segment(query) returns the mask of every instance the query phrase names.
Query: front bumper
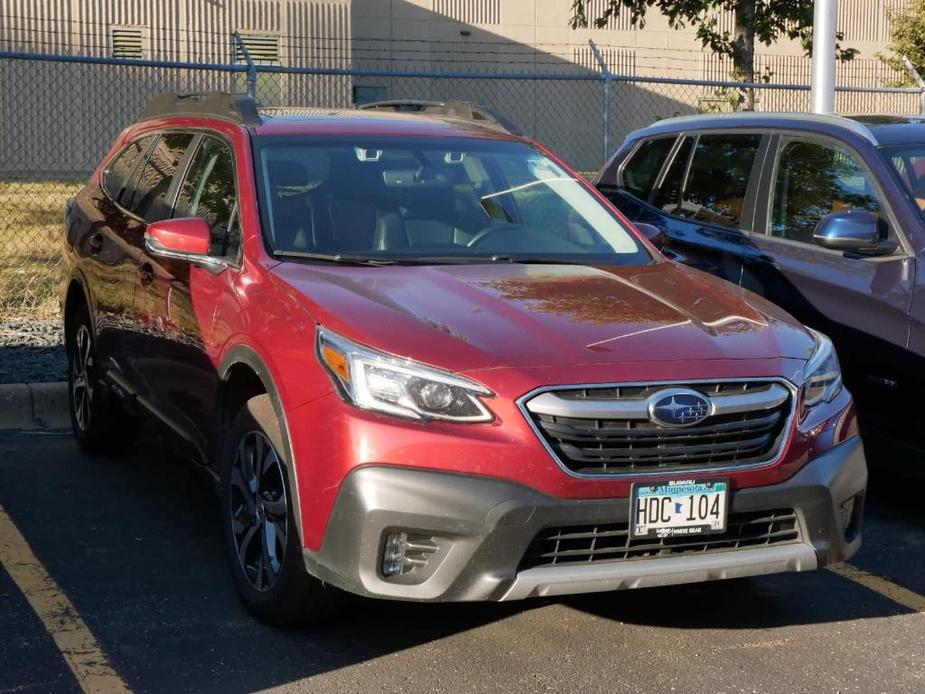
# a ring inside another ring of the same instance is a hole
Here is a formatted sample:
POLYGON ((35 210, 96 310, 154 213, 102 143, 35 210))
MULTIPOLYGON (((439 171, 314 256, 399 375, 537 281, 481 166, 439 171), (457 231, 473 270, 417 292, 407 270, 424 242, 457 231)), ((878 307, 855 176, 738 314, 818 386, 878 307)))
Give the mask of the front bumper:
POLYGON ((373 597, 425 601, 493 601, 666 585, 794 571, 810 570, 850 558, 861 545, 860 520, 867 480, 867 469, 861 440, 855 436, 807 463, 796 475, 781 483, 732 491, 729 513, 794 508, 800 524, 800 541, 787 544, 642 559, 547 566, 519 570, 520 561, 538 532, 547 527, 603 524, 627 520, 629 499, 559 500, 518 484, 488 478, 384 466, 365 466, 350 473, 341 488, 320 550, 303 552, 308 571, 320 579, 351 592, 373 597), (424 561, 409 573, 387 578, 381 573, 384 539, 392 531, 402 531, 428 538, 424 561), (841 503, 855 497, 855 521, 845 529, 840 514, 841 503))

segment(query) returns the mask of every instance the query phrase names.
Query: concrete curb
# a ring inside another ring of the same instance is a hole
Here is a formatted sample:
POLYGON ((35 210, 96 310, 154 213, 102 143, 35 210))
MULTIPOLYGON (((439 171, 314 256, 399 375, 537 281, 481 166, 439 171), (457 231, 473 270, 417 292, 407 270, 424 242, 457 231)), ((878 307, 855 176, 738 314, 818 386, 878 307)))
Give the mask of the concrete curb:
POLYGON ((67 429, 70 425, 66 382, 0 384, 0 430, 45 429, 67 429))

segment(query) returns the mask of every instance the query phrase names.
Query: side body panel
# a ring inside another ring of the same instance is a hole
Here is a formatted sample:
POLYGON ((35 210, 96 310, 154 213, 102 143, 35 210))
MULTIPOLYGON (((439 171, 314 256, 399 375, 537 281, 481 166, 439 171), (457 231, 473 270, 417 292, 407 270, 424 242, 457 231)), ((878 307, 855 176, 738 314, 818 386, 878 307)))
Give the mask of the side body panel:
POLYGON ((124 349, 133 328, 133 303, 136 271, 144 228, 109 199, 100 186, 100 173, 96 172, 86 187, 75 198, 71 208, 70 217, 73 221, 68 231, 68 242, 74 253, 76 261, 92 290, 91 311, 96 329, 98 362, 104 370, 125 377, 128 366, 124 349))
POLYGON ((916 408, 910 405, 923 380, 916 358, 906 350, 910 343, 910 313, 916 276, 916 259, 911 249, 920 231, 921 220, 912 215, 908 199, 875 148, 862 139, 851 135, 830 138, 793 131, 796 136, 833 144, 855 155, 875 183, 890 226, 900 234, 901 248, 891 256, 867 257, 826 249, 814 244, 779 238, 761 232, 768 228, 771 199, 776 183, 775 147, 770 151, 761 175, 761 190, 766 192, 755 214, 754 230, 745 253, 742 285, 777 303, 800 321, 829 335, 833 339, 843 366, 846 382, 857 398, 861 420, 867 430, 892 439, 908 438, 908 433, 917 430, 918 415, 908 416, 916 408))

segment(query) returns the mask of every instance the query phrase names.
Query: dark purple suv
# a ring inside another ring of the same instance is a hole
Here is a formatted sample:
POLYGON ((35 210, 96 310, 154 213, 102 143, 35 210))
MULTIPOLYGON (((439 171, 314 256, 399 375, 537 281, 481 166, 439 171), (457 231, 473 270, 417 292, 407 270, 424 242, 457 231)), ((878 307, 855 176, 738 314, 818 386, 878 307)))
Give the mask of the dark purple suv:
POLYGON ((597 186, 632 220, 658 227, 664 251, 679 260, 765 295, 805 323, 832 336, 844 364, 847 382, 856 395, 865 433, 879 440, 925 449, 921 409, 917 405, 925 376, 925 128, 925 117, 845 117, 798 114, 743 113, 715 116, 692 116, 665 120, 631 134, 598 175, 597 186))

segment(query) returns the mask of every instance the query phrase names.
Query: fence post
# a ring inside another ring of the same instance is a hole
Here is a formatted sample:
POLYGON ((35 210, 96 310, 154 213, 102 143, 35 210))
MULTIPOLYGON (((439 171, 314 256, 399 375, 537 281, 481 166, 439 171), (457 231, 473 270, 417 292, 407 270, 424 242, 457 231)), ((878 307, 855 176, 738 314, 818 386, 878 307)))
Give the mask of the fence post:
POLYGON ((925 82, 918 71, 907 56, 903 56, 902 61, 911 74, 914 80, 921 91, 920 98, 920 113, 925 115, 925 82))
POLYGON ((588 39, 589 46, 601 70, 603 85, 604 98, 603 111, 603 156, 602 163, 605 163, 611 155, 610 144, 611 117, 613 76, 602 54, 592 39, 588 39))
POLYGON ((257 71, 256 66, 252 58, 246 45, 237 30, 233 34, 233 39, 237 48, 244 57, 248 67, 247 72, 247 93, 249 97, 255 101, 257 100, 256 92, 257 76, 257 71))

